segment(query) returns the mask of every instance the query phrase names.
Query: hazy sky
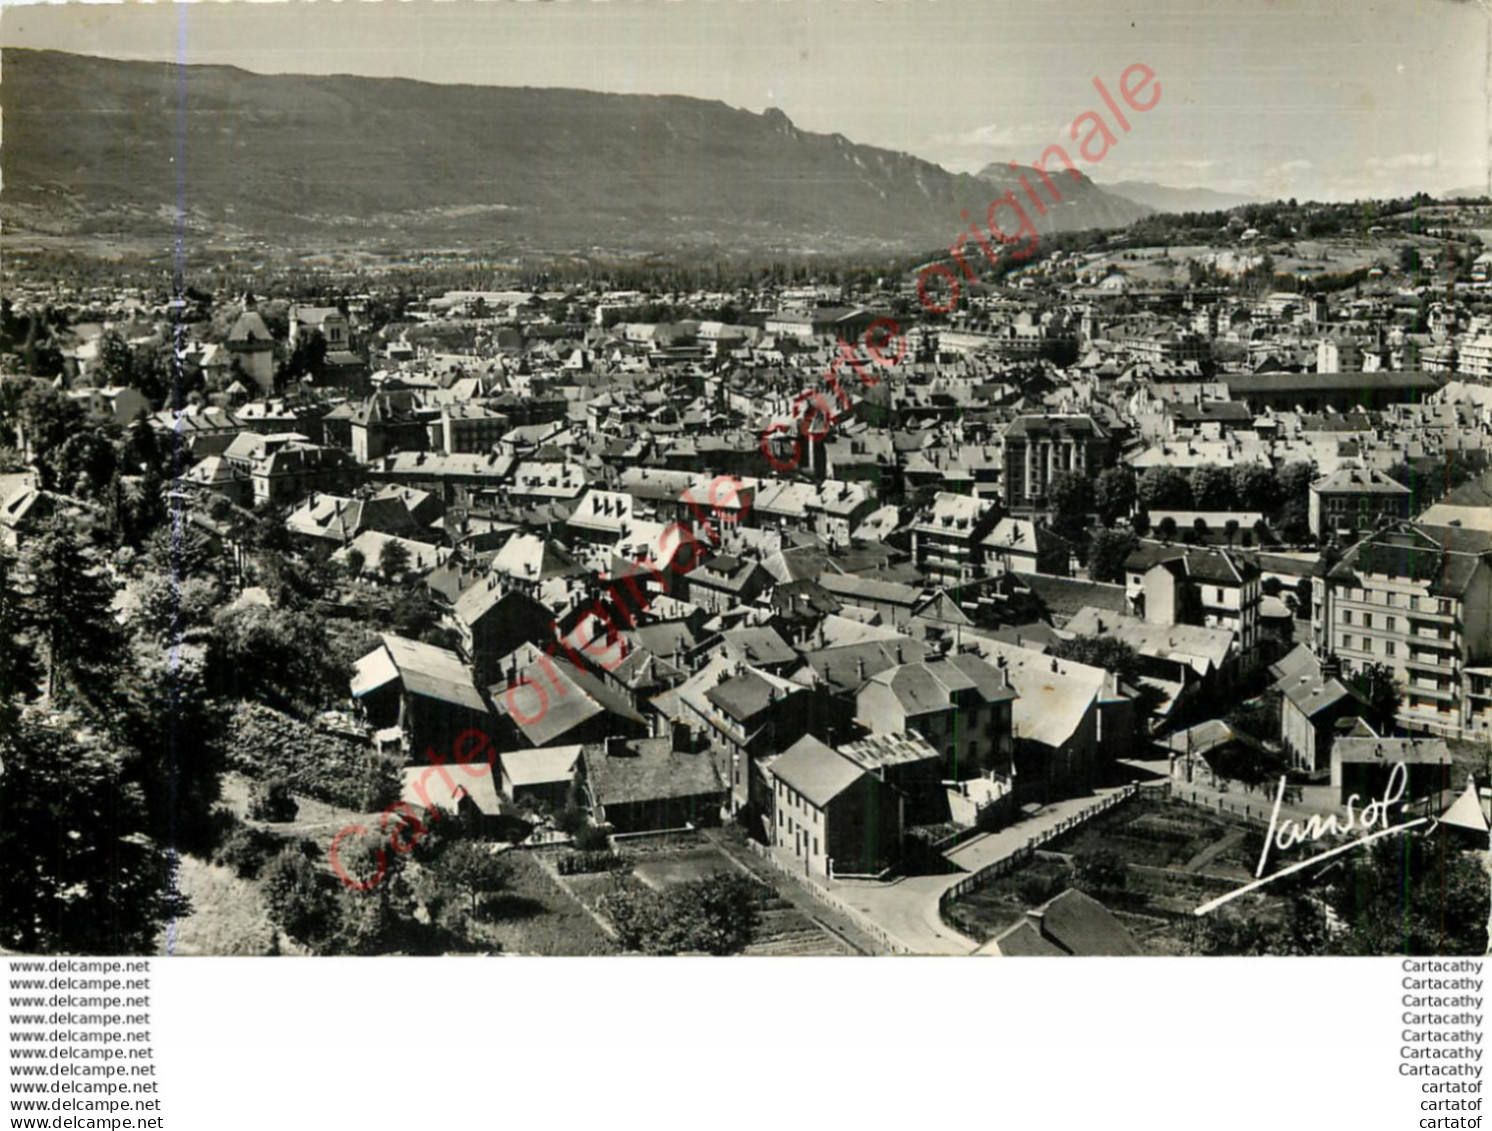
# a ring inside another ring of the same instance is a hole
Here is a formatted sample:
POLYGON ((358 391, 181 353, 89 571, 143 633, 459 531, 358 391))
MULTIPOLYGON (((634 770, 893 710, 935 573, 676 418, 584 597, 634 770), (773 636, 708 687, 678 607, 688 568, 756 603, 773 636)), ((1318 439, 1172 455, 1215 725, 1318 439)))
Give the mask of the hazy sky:
POLYGON ((1100 182, 1141 179, 1275 196, 1326 199, 1486 185, 1488 176, 1489 15, 1472 0, 743 0, 630 0, 512 3, 505 0, 383 0, 26 5, 3 0, 0 39, 7 46, 49 47, 118 57, 235 64, 254 71, 393 75, 445 83, 576 87, 603 91, 688 94, 755 110, 777 105, 800 127, 916 154, 964 172, 994 160, 1035 160, 1051 142, 1065 142, 1074 117, 1101 104, 1090 80, 1101 76, 1113 90, 1125 66, 1146 63, 1160 78, 1162 98, 1089 173, 1100 182))

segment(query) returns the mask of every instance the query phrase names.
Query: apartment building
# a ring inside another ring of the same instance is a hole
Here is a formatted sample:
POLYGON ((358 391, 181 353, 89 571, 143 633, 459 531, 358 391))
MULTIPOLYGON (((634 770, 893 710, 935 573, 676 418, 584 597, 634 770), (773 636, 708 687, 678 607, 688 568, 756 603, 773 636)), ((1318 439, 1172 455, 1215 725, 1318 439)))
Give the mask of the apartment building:
POLYGON ((1309 502, 1309 526, 1312 534, 1319 538, 1334 534, 1342 537, 1353 538, 1380 525, 1381 520, 1404 520, 1410 517, 1411 491, 1407 488, 1375 468, 1344 467, 1312 484, 1309 502))
POLYGON ((1147 543, 1134 550, 1125 562, 1126 596, 1130 612, 1148 622, 1163 625, 1190 624, 1236 632, 1239 649, 1248 668, 1259 637, 1259 611, 1263 596, 1261 571, 1249 558, 1225 551, 1174 547, 1147 543))
POLYGON ((958 587, 979 576, 983 556, 982 541, 995 525, 997 513, 993 500, 973 496, 939 492, 931 506, 910 529, 914 560, 934 587, 958 587))
POLYGON ((443 451, 448 454, 465 453, 482 453, 491 450, 507 429, 508 419, 506 415, 491 410, 479 404, 454 404, 443 407, 439 422, 439 440, 443 451))
POLYGON ((1492 725, 1492 578, 1492 536, 1480 531, 1400 523, 1368 536, 1314 583, 1313 634, 1317 654, 1335 653, 1347 675, 1374 663, 1388 664, 1404 692, 1399 721, 1410 728, 1454 737, 1486 732, 1492 725))
POLYGON ((1048 486, 1059 473, 1067 471, 1094 477, 1109 463, 1111 451, 1111 436, 1089 415, 1028 414, 1017 417, 1004 431, 1004 491, 1007 508, 1013 513, 1027 517, 1046 508, 1048 486))

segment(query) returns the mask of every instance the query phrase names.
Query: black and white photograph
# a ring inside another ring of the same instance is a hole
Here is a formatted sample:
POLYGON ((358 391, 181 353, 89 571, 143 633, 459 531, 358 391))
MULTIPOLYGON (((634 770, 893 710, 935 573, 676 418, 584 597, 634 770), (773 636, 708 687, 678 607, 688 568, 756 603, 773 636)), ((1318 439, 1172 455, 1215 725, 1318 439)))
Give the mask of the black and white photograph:
POLYGON ((865 0, 5 5, 0 33, 0 952, 7 957, 353 957, 1472 957, 1488 954, 1492 819, 1492 198, 1489 194, 1489 12, 1482 4, 1396 0, 865 0))

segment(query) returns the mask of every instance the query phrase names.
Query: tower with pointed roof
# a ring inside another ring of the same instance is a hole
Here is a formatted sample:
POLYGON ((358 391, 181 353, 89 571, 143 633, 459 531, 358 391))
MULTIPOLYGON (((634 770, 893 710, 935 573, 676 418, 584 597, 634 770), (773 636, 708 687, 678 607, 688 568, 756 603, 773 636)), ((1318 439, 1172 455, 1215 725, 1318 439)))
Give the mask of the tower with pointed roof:
POLYGON ((263 319, 256 309, 253 294, 246 294, 243 301, 243 311, 230 329, 226 344, 227 348, 245 377, 252 380, 262 395, 273 393, 275 361, 275 345, 273 337, 263 319))

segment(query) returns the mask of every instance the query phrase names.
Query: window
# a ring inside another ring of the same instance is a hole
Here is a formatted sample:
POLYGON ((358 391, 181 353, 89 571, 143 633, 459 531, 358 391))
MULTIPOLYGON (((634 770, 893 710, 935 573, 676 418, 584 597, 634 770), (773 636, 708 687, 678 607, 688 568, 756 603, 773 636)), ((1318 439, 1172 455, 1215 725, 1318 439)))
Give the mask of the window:
POLYGON ((1349 625, 1353 623, 1352 618, 1352 611, 1344 608, 1342 611, 1341 623, 1345 625, 1349 625))
POLYGON ((1344 634, 1342 637, 1342 647, 1345 649, 1350 649, 1354 647, 1354 637, 1350 634, 1344 634))
POLYGON ((1363 625, 1367 628, 1372 628, 1373 624, 1373 620, 1371 612, 1364 614, 1363 625))
POLYGON ((1392 616, 1388 616, 1386 619, 1386 630, 1392 632, 1396 630, 1396 618, 1392 616))
POLYGON ((1394 641, 1389 641, 1385 643, 1385 655, 1388 657, 1394 657, 1396 654, 1396 647, 1394 641))
POLYGON ((812 842, 812 851, 815 856, 819 853, 818 839, 815 835, 812 842))

